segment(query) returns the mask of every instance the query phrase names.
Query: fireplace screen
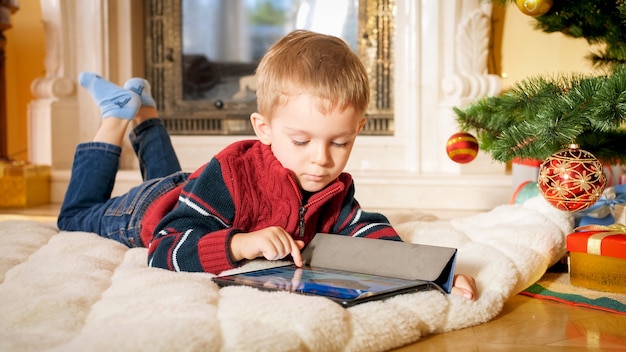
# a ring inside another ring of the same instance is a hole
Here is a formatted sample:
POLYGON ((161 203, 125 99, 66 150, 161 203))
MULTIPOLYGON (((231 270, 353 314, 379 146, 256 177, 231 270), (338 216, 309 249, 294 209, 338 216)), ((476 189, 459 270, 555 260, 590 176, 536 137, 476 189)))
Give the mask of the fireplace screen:
POLYGON ((147 42, 146 75, 150 81, 160 115, 172 135, 249 135, 254 133, 248 118, 256 109, 254 72, 259 61, 270 46, 280 38, 294 29, 307 29, 340 37, 361 57, 369 73, 372 97, 367 113, 368 121, 362 133, 372 135, 393 135, 393 15, 395 10, 393 0, 146 0, 145 5, 147 42))

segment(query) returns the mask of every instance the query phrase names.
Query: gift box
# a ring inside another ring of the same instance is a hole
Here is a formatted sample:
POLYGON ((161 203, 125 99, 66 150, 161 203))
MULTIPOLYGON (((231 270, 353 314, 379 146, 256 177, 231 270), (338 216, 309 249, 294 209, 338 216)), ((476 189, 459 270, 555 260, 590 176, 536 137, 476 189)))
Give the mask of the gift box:
POLYGON ((511 204, 522 204, 529 199, 533 198, 539 195, 540 191, 537 182, 526 181, 521 184, 518 187, 514 192, 509 202, 511 204))
POLYGON ((28 164, 23 162, 0 162, 0 208, 7 208, 28 207, 50 203, 50 186, 51 170, 50 166, 28 164))
POLYGON ((537 159, 515 158, 511 161, 512 171, 512 184, 515 191, 519 186, 528 182, 537 182, 539 173, 539 169, 544 160, 537 159))
POLYGON ((590 207, 584 210, 574 213, 575 221, 575 226, 598 225, 610 225, 616 223, 625 223, 619 221, 615 211, 619 212, 623 210, 623 205, 626 204, 626 184, 622 184, 615 186, 606 188, 598 201, 590 207))
POLYGON ((616 204, 614 207, 614 213, 615 223, 626 225, 626 204, 616 204))
POLYGON ((626 226, 615 224, 610 226, 590 225, 577 228, 575 232, 567 236, 567 249, 570 253, 570 283, 575 286, 616 293, 626 293, 626 226))

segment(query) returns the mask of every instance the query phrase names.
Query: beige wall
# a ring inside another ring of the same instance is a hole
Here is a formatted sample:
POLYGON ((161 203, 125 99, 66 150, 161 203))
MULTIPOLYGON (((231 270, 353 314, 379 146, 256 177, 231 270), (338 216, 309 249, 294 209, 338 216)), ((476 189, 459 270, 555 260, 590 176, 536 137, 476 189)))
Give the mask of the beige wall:
POLYGON ((504 88, 509 87, 513 84, 532 75, 542 74, 549 75, 560 73, 574 72, 587 74, 592 73, 593 70, 589 61, 584 58, 589 54, 591 48, 585 39, 567 37, 560 33, 546 33, 534 29, 535 19, 522 13, 514 4, 507 8, 502 37, 502 61, 501 66, 504 88))
POLYGON ((27 126, 27 105, 34 98, 30 90, 30 85, 32 81, 39 77, 45 76, 44 60, 45 56, 45 44, 44 29, 42 21, 41 6, 39 0, 19 0, 20 9, 11 16, 12 28, 4 32, 7 39, 6 54, 7 117, 8 129, 7 148, 11 159, 28 161, 27 126))

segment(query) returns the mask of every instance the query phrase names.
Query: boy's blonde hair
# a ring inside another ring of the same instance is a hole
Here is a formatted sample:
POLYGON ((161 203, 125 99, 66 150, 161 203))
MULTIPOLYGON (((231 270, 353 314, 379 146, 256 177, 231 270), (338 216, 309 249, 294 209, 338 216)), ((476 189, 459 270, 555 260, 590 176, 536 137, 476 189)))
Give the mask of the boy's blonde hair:
POLYGON ((306 93, 318 98, 319 109, 323 112, 331 111, 337 108, 341 110, 351 106, 359 113, 364 114, 368 106, 370 93, 367 72, 362 62, 343 40, 333 36, 321 34, 305 30, 297 30, 288 34, 272 46, 262 59, 256 71, 257 89, 257 108, 259 113, 271 120, 275 112, 276 107, 287 102, 289 98, 299 94, 306 93))

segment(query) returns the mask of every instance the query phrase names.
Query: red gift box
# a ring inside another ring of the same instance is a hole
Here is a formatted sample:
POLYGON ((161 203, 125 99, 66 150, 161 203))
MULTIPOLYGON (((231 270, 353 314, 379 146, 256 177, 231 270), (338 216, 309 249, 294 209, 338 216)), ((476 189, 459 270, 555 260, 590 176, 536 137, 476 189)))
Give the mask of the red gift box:
POLYGON ((626 293, 626 226, 616 224, 611 226, 590 225, 577 228, 575 232, 567 236, 567 249, 570 253, 570 281, 572 285, 593 289, 617 293, 626 293))

